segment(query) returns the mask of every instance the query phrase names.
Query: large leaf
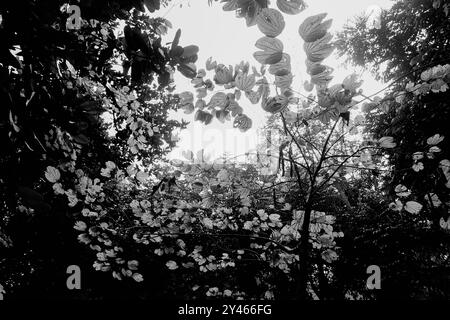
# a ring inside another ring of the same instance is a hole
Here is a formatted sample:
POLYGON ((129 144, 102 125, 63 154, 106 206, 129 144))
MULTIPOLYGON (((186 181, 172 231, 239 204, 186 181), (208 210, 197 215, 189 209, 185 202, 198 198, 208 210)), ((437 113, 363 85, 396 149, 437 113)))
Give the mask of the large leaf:
POLYGON ((222 2, 226 2, 222 8, 225 11, 233 11, 239 9, 239 5, 238 4, 239 0, 226 0, 222 2))
POLYGON ((255 85, 255 75, 242 74, 238 74, 235 79, 235 83, 237 88, 243 91, 250 91, 255 85))
POLYGON ((288 73, 288 74, 280 76, 275 76, 275 85, 280 88, 282 89, 286 89, 290 87, 293 81, 293 75, 290 73, 288 73))
POLYGON ((228 99, 226 94, 223 92, 217 92, 212 96, 208 106, 212 108, 218 107, 218 108, 222 109, 226 107, 228 103, 228 99))
POLYGON ((249 101, 253 104, 257 104, 261 98, 261 93, 260 91, 254 92, 256 91, 247 91, 246 90, 245 95, 249 101))
POLYGON ((288 105, 289 101, 287 97, 280 95, 279 95, 275 97, 266 98, 268 99, 263 100, 262 105, 263 110, 270 113, 274 114, 282 111, 285 110, 288 105))
POLYGON ((324 124, 328 124, 330 121, 332 117, 332 115, 330 111, 326 110, 322 112, 319 115, 318 119, 324 124))
POLYGON ((254 53, 254 56, 257 61, 262 64, 273 64, 278 63, 282 58, 283 44, 280 40, 273 38, 267 37, 263 37, 258 39, 254 46, 264 51, 258 51, 254 53))
POLYGON ((188 59, 192 57, 193 56, 197 55, 199 51, 199 47, 194 45, 190 45, 183 48, 184 50, 182 56, 183 59, 188 59))
POLYGON ((314 63, 322 61, 329 56, 330 56, 334 49, 334 46, 330 42, 332 38, 332 35, 328 33, 322 38, 313 42, 304 42, 304 49, 309 60, 314 63))
POLYGON ((155 12, 155 11, 160 9, 160 0, 144 0, 144 3, 148 9, 151 13, 155 12))
POLYGON ((258 49, 271 53, 282 52, 284 47, 283 48, 283 44, 279 39, 268 37, 262 37, 256 41, 255 45, 258 49))
POLYGON ((183 55, 184 51, 184 49, 180 46, 175 46, 170 52, 171 57, 174 58, 181 57, 183 55))
POLYGON ((311 77, 311 83, 315 84, 316 85, 324 85, 329 83, 333 78, 332 74, 333 70, 332 68, 328 67, 325 66, 325 69, 321 72, 312 76, 311 77))
POLYGON ((313 42, 325 36, 332 23, 332 19, 322 22, 327 15, 326 13, 322 13, 306 18, 299 28, 299 33, 305 42, 313 42))
POLYGON ((231 111, 233 117, 234 117, 238 115, 243 113, 243 108, 235 101, 231 101, 226 110, 231 111))
POLYGON ((286 14, 294 15, 299 13, 303 11, 306 7, 306 3, 302 0, 277 0, 277 5, 280 11, 281 11, 286 14))
POLYGON ((275 75, 279 75, 281 76, 290 72, 291 70, 290 58, 289 54, 285 53, 283 53, 280 61, 276 63, 271 65, 268 70, 270 74, 275 75))
POLYGON ((268 53, 264 51, 258 51, 253 54, 254 57, 259 63, 264 64, 275 64, 281 61, 283 53, 281 52, 272 53, 268 53))
POLYGON ((241 115, 236 116, 234 120, 233 125, 234 128, 238 128, 241 132, 245 132, 249 130, 252 126, 252 121, 249 117, 244 114, 239 114, 241 115))
POLYGON ((187 63, 189 64, 181 64, 177 66, 178 71, 186 77, 191 79, 195 77, 197 74, 196 68, 195 64, 191 63, 187 63))
POLYGON ((283 31, 285 26, 285 22, 282 14, 278 10, 271 8, 263 8, 259 14, 256 19, 257 25, 260 31, 264 34, 269 37, 277 37, 283 31))

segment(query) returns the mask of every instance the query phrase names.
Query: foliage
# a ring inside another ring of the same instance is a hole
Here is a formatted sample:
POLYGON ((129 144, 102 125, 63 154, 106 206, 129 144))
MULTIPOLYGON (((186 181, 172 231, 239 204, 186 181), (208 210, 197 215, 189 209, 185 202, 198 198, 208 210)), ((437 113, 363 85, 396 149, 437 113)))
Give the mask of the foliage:
MULTIPOLYGON (((150 18, 137 11, 128 12, 132 7, 129 3, 109 2, 105 7, 100 3, 84 2, 81 7, 82 21, 80 30, 66 30, 67 7, 64 3, 18 1, 2 3, 1 37, 4 50, 1 56, 2 93, 1 140, 2 145, 1 164, 2 222, 1 226, 2 254, 1 267, 5 278, 1 278, 11 293, 32 283, 34 288, 45 287, 50 291, 57 290, 53 284, 55 275, 62 277, 73 256, 84 256, 73 239, 72 222, 82 212, 77 210, 76 188, 73 184, 65 190, 59 182, 52 191, 43 179, 47 167, 46 179, 68 183, 73 179, 80 178, 80 171, 85 175, 82 188, 89 190, 91 199, 100 187, 98 180, 89 180, 86 176, 98 172, 105 160, 112 160, 123 166, 139 160, 145 165, 160 159, 175 145, 171 138, 174 129, 181 128, 186 124, 166 120, 170 109, 176 109, 176 98, 165 89, 170 83, 170 68, 183 66, 180 61, 170 55, 170 47, 161 46, 161 36, 171 23, 161 18, 150 18), (119 31, 118 16, 124 23, 124 35, 115 35, 119 31), (53 195, 54 193, 69 198, 69 206, 53 195), (20 274, 28 276, 19 279, 20 274), (45 266, 54 266, 44 270, 45 266)), ((157 2, 146 1, 147 6, 157 2)), ((109 193, 106 197, 117 196, 109 193)))
MULTIPOLYGON (((401 244, 402 250, 410 252, 399 256, 391 254, 391 248, 383 249, 383 242, 377 241, 386 263, 404 265, 409 265, 416 272, 407 277, 400 268, 393 268, 391 276, 392 286, 408 288, 401 292, 391 289, 392 296, 415 297, 446 297, 447 279, 443 276, 448 268, 448 261, 444 258, 448 248, 448 235, 441 231, 447 229, 448 209, 448 175, 445 170, 448 157, 448 140, 442 139, 448 118, 448 38, 442 32, 448 25, 449 1, 396 1, 391 9, 383 11, 377 26, 371 27, 366 17, 358 17, 339 34, 337 44, 340 54, 348 54, 349 62, 373 71, 377 77, 390 82, 383 91, 388 90, 384 96, 374 96, 383 92, 367 97, 368 102, 363 105, 362 110, 366 115, 366 133, 375 137, 390 136, 399 142, 397 147, 387 154, 390 170, 384 178, 384 189, 394 211, 408 209, 415 214, 415 208, 422 207, 421 213, 406 225, 399 223, 397 232, 408 235, 407 241, 401 244), (422 262, 427 260, 436 270, 432 277, 422 262), (404 200, 415 201, 414 207, 407 207, 404 200), (410 256, 418 256, 412 261, 410 256)), ((375 223, 372 229, 375 233, 383 232, 380 223, 375 223)), ((372 248, 373 244, 367 243, 368 248, 372 248)))
MULTIPOLYGON (((276 1, 276 8, 267 1, 224 1, 224 11, 234 11, 264 35, 256 41, 255 59, 262 64, 257 68, 245 62, 230 66, 208 59, 205 68, 196 69, 198 46, 180 46, 181 29, 169 45, 162 45, 162 37, 172 25, 164 18, 150 18, 143 10, 143 2, 151 12, 160 8, 160 1, 148 0, 141 2, 108 1, 102 11, 101 2, 86 2, 82 7, 81 29, 67 30, 64 25, 71 8, 64 4, 21 2, 2 6, 1 40, 8 45, 0 57, 3 110, 0 135, 5 148, 1 156, 2 223, 1 228, 0 292, 16 298, 32 296, 44 288, 46 297, 106 298, 111 297, 152 298, 311 299, 422 297, 442 297, 446 295, 441 284, 448 264, 449 199, 448 191, 450 178, 447 141, 439 126, 410 137, 398 126, 380 129, 370 125, 375 117, 404 116, 410 106, 421 114, 429 100, 441 108, 448 92, 450 66, 436 63, 407 73, 422 72, 409 83, 398 81, 389 94, 364 104, 362 114, 355 111, 366 98, 360 88, 362 81, 354 74, 331 86, 333 69, 323 64, 337 45, 329 31, 332 21, 323 13, 306 18, 298 29, 307 56, 306 71, 312 78, 303 85, 311 94, 306 97, 292 88, 292 65, 279 36, 285 28, 284 14, 296 14, 307 8, 303 1, 276 1), (239 103, 241 95, 270 115, 264 132, 271 138, 243 164, 226 157, 211 162, 203 152, 184 151, 184 159, 168 162, 165 156, 177 144, 174 132, 187 124, 167 119, 170 111, 181 110, 207 125, 215 118, 222 122, 233 120, 234 127, 245 133, 254 124, 239 103), (363 285, 364 271, 373 261, 392 273, 386 276, 387 294, 368 294, 363 285), (67 265, 79 264, 87 275, 87 289, 74 295, 61 288, 67 265), (189 91, 174 94, 173 73, 177 70, 191 80, 195 94, 189 91), (431 264, 437 275, 428 281, 422 278, 425 268, 431 264), (413 264, 416 280, 404 274, 413 264), (18 24, 19 18, 30 24, 18 24)), ((352 29, 339 36, 348 47, 352 29)), ((434 9, 446 8, 446 4, 434 0, 434 9)), ((402 10, 402 0, 392 10, 402 10)))

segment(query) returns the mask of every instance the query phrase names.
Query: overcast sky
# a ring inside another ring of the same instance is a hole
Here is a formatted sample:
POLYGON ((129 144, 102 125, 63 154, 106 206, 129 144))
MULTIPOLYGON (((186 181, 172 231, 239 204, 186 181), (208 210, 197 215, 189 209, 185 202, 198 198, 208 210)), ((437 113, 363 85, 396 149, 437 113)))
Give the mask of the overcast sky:
MULTIPOLYGON (((189 7, 186 1, 174 0, 173 4, 162 10, 162 15, 173 23, 173 28, 167 36, 167 41, 171 41, 177 29, 181 28, 182 32, 180 44, 184 46, 194 44, 200 47, 199 58, 196 64, 198 69, 205 67, 205 62, 210 56, 219 63, 233 66, 241 61, 247 61, 259 69, 259 64, 253 57, 253 53, 257 50, 254 46, 255 42, 263 35, 256 26, 248 28, 245 23, 245 19, 236 19, 235 12, 223 12, 221 2, 214 2, 210 8, 206 0, 190 0, 189 7), (183 7, 178 7, 181 2, 183 7)), ((244 109, 244 113, 253 119, 253 128, 245 133, 232 128, 232 120, 222 124, 216 119, 208 126, 194 120, 194 114, 186 115, 181 112, 173 117, 179 119, 183 118, 191 123, 188 128, 181 132, 178 147, 171 154, 170 158, 180 158, 182 150, 191 150, 195 152, 203 148, 213 159, 220 156, 225 152, 238 156, 254 148, 257 140, 257 129, 264 125, 267 115, 261 108, 260 104, 252 105, 243 96, 239 102, 244 109)), ((296 16, 284 15, 286 26, 282 34, 278 38, 284 42, 284 51, 290 54, 291 58, 292 72, 295 75, 293 89, 305 93, 302 85, 305 80, 309 79, 304 62, 306 57, 302 47, 303 42, 298 33, 298 27, 305 18, 312 15, 324 12, 328 13, 328 18, 333 18, 332 33, 341 30, 346 21, 359 14, 378 8, 388 8, 392 2, 388 0, 309 0, 307 9, 296 16)), ((336 56, 332 56, 323 62, 334 68, 334 79, 331 84, 337 83, 356 70, 350 68, 346 69, 342 61, 338 61, 336 56)), ((373 93, 381 88, 382 84, 375 81, 369 74, 365 73, 362 77, 365 81, 363 87, 364 93, 368 95, 373 93)), ((191 82, 178 73, 175 79, 177 87, 176 92, 192 90, 191 82)), ((275 1, 271 0, 271 7, 276 7, 275 1)))

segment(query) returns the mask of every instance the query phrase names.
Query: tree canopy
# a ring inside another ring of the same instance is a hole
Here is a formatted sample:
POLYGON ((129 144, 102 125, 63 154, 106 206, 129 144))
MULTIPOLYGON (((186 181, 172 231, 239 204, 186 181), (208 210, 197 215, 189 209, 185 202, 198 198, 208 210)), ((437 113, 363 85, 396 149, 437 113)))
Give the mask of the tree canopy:
POLYGON ((135 299, 315 299, 330 300, 349 299, 448 298, 449 271, 450 183, 449 139, 447 132, 450 73, 448 29, 450 4, 446 1, 398 1, 379 16, 379 23, 369 26, 367 17, 358 17, 334 37, 327 14, 310 15, 299 24, 298 35, 307 58, 304 67, 309 79, 301 90, 293 86, 294 71, 290 54, 279 37, 286 27, 285 16, 307 12, 307 4, 300 0, 222 0, 220 5, 260 31, 253 56, 260 65, 254 67, 247 62, 206 60, 205 66, 198 65, 198 45, 180 46, 182 31, 178 29, 173 40, 162 43, 172 23, 158 15, 159 10, 170 5, 170 1, 82 1, 76 6, 64 2, 19 0, 0 4, 1 75, 0 158, 0 298, 20 299, 36 297, 94 299, 120 298, 135 299), (256 125, 246 112, 246 105, 257 105, 269 116, 263 131, 267 139, 244 163, 227 156, 212 160, 203 152, 183 151, 183 159, 169 159, 167 154, 177 146, 176 131, 185 129, 188 123, 171 119, 171 111, 181 111, 207 127, 214 118, 223 123, 231 120, 235 129, 245 133, 256 125), (325 64, 336 48, 351 64, 371 69, 388 86, 376 96, 366 96, 361 89, 362 81, 354 72, 338 83, 333 82, 333 69, 325 64), (67 290, 67 267, 75 265, 82 270, 83 290, 67 290), (382 290, 370 290, 367 269, 374 264, 383 271, 382 290), (191 90, 179 92, 173 78, 177 71, 192 82, 191 90))

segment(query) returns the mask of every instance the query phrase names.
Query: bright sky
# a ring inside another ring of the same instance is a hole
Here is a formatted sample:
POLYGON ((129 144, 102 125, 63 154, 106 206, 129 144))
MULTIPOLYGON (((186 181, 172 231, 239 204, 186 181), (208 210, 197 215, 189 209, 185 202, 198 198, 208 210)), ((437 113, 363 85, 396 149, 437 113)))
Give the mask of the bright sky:
MULTIPOLYGON (((257 51, 254 44, 263 35, 256 26, 248 28, 245 23, 245 19, 236 19, 235 12, 223 12, 221 2, 214 2, 210 8, 207 0, 191 0, 188 7, 186 0, 180 1, 174 0, 175 5, 162 10, 162 15, 173 23, 173 28, 167 36, 167 42, 172 40, 177 29, 181 28, 182 32, 180 42, 184 46, 194 44, 200 47, 199 58, 196 64, 198 69, 205 68, 205 62, 210 56, 219 63, 235 65, 242 61, 247 61, 259 69, 260 65, 253 57, 253 52, 257 51), (179 7, 178 3, 183 3, 183 8, 179 7)), ((253 105, 243 96, 239 102, 245 112, 253 121, 253 128, 244 133, 232 128, 232 121, 226 121, 224 125, 216 119, 207 126, 198 121, 194 121, 194 114, 186 115, 181 112, 173 117, 177 119, 184 119, 190 123, 186 130, 181 131, 178 146, 171 154, 170 158, 181 158, 182 150, 191 150, 195 152, 204 149, 206 154, 210 155, 212 159, 219 157, 225 152, 235 156, 241 155, 256 147, 257 139, 257 130, 263 126, 267 118, 267 114, 261 108, 260 104, 253 105)), ((308 8, 298 15, 284 15, 286 26, 283 32, 278 38, 283 41, 284 51, 291 56, 292 73, 295 75, 293 89, 307 95, 303 88, 303 81, 310 79, 306 72, 305 61, 306 57, 303 48, 303 41, 298 33, 298 27, 305 18, 312 15, 324 12, 328 12, 328 18, 333 18, 332 33, 340 30, 347 20, 363 12, 369 12, 382 8, 389 8, 393 1, 387 0, 307 0, 308 8)), ((336 56, 332 56, 323 62, 334 68, 334 78, 331 85, 342 81, 347 75, 360 70, 346 69, 342 60, 338 61, 336 56)), ((375 81, 367 72, 362 75, 364 81, 363 90, 367 96, 382 88, 382 84, 375 81)), ((177 87, 176 92, 191 91, 195 94, 189 80, 176 72, 175 82, 177 87)), ((208 72, 206 77, 212 79, 213 72, 208 72)), ((271 7, 276 7, 275 1, 271 0, 271 7)), ((211 95, 204 99, 209 101, 211 95)))

